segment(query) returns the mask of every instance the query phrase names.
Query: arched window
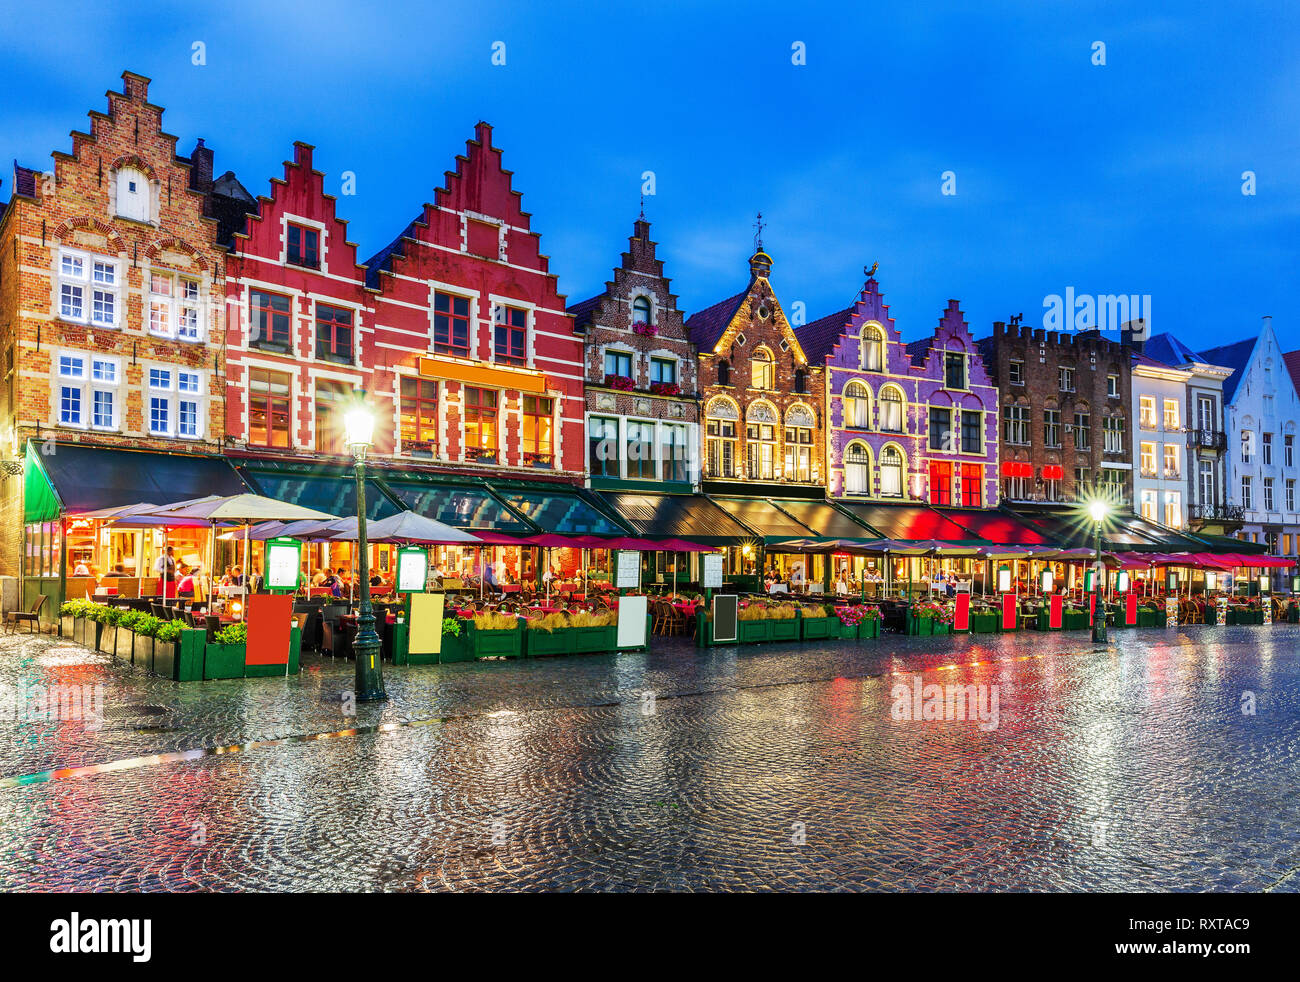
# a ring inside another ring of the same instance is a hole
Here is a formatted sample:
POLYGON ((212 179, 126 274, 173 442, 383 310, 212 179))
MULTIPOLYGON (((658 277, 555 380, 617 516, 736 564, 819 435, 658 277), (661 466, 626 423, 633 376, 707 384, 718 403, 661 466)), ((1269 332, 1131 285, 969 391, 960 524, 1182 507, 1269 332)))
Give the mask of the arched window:
POLYGON ((845 427, 864 429, 870 428, 870 391, 864 383, 855 380, 849 383, 844 389, 844 423, 845 427))
POLYGON ((884 337, 880 328, 874 325, 867 325, 862 331, 859 349, 861 369, 868 371, 881 371, 883 367, 883 359, 884 337))
POLYGON ((855 441, 848 446, 844 454, 845 494, 870 494, 870 457, 868 448, 865 444, 855 441))
POLYGON ((125 167, 118 171, 116 177, 116 214, 121 217, 141 222, 148 222, 150 218, 150 205, 149 184, 145 175, 135 168, 125 167))
POLYGON ((725 398, 715 398, 706 406, 706 464, 708 476, 713 477, 729 478, 737 476, 735 470, 738 411, 734 403, 725 398))
POLYGON ((632 323, 635 325, 649 325, 651 316, 651 304, 648 298, 644 296, 637 296, 632 303, 632 323))
POLYGON ((774 360, 772 353, 765 346, 757 349, 751 359, 752 375, 751 383, 754 388, 762 390, 772 390, 775 386, 774 360))
POLYGON ((717 369, 717 384, 722 385, 730 385, 730 366, 727 360, 723 359, 718 362, 717 369))
POLYGON ((881 431, 903 433, 903 394, 896 386, 886 386, 881 390, 879 398, 880 408, 880 427, 881 431))
POLYGON ((779 418, 774 407, 764 402, 758 402, 750 405, 747 412, 746 448, 747 452, 747 478, 758 480, 775 480, 776 434, 779 418))
POLYGON ((892 444, 882 449, 879 462, 880 478, 880 492, 881 496, 902 497, 904 493, 905 462, 901 451, 892 444))

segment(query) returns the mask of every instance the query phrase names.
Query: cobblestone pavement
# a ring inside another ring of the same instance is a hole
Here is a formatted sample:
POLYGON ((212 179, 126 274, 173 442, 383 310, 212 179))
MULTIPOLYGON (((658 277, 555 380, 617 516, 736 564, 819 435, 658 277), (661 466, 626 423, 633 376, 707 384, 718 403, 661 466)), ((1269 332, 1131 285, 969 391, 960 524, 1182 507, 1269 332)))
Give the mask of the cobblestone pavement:
POLYGON ((1095 648, 1084 633, 923 638, 702 651, 662 642, 649 654, 392 668, 385 673, 391 701, 344 715, 340 695, 351 684, 351 663, 310 660, 298 678, 178 684, 145 677, 100 655, 45 637, 0 638, 0 692, 10 696, 56 685, 103 685, 103 719, 47 721, 6 710, 0 720, 0 890, 97 890, 1299 890, 1300 627, 1282 625, 1116 633, 1109 646, 1095 648), (998 687, 998 722, 895 719, 892 688, 921 682, 998 687))

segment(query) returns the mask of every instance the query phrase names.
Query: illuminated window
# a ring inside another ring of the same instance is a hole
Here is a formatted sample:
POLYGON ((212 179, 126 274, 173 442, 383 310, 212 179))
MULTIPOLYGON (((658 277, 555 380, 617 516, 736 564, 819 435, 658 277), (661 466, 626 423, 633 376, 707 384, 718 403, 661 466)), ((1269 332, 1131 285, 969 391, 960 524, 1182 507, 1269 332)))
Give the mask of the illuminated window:
POLYGON ((525 395, 522 399, 522 423, 521 446, 524 466, 551 468, 554 464, 553 427, 554 402, 552 398, 525 395))
POLYGON ((764 390, 772 390, 775 386, 775 367, 772 353, 765 348, 759 348, 754 354, 751 361, 752 377, 752 386, 757 389, 764 390))
POLYGON ((468 387, 464 389, 465 459, 486 463, 497 463, 497 451, 498 393, 493 390, 468 387))
POLYGON ((249 386, 249 444, 256 446, 286 448, 290 446, 290 431, 291 409, 290 405, 291 377, 287 374, 254 367, 250 369, 249 386))
POLYGON ((849 445, 845 452, 844 458, 845 492, 849 494, 870 494, 870 459, 868 447, 860 442, 854 442, 849 445))
POLYGON ((852 428, 866 429, 870 427, 870 413, 869 390, 863 383, 855 380, 850 382, 844 389, 844 426, 852 428))
POLYGON ((860 345, 860 369, 867 371, 882 371, 883 359, 884 338, 881 329, 873 325, 868 325, 862 330, 860 345))
POLYGON ((409 452, 413 450, 432 455, 437 453, 439 434, 438 385, 436 381, 403 376, 400 383, 400 437, 403 450, 409 452))

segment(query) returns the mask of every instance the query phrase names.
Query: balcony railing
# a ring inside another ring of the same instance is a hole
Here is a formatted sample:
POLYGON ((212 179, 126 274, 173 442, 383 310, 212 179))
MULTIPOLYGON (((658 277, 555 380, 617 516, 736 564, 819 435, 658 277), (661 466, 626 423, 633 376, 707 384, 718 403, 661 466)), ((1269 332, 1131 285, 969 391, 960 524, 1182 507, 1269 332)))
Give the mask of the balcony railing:
POLYGON ((1227 437, 1224 432, 1210 429, 1194 429, 1189 431, 1188 439, 1192 447, 1199 449, 1208 449, 1218 451, 1226 451, 1227 437))
POLYGON ((1188 506, 1188 516, 1190 520, 1224 522, 1244 522, 1244 506, 1227 504, 1209 504, 1193 503, 1188 506))

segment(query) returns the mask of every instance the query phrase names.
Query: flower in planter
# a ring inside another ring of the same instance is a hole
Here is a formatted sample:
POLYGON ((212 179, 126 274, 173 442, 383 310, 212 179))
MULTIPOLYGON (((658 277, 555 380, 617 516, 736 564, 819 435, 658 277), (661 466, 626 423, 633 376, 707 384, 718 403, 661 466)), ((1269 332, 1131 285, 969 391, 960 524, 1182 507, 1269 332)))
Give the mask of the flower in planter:
POLYGON ((912 606, 913 617, 933 617, 937 623, 952 623, 954 616, 954 607, 935 601, 921 601, 912 606))
POLYGON ((606 374, 604 380, 605 386, 621 391, 633 391, 635 387, 634 381, 631 377, 612 374, 606 374))
POLYGON ((649 391, 653 394, 667 396, 677 396, 681 394, 681 387, 676 383, 661 382, 651 383, 649 391))
POLYGON ((657 336, 658 332, 657 326, 647 323, 639 323, 633 326, 634 333, 642 336, 651 337, 657 336))
POLYGON ((461 626, 460 622, 461 618, 454 616, 444 616, 442 624, 442 636, 459 636, 461 633, 461 626))

